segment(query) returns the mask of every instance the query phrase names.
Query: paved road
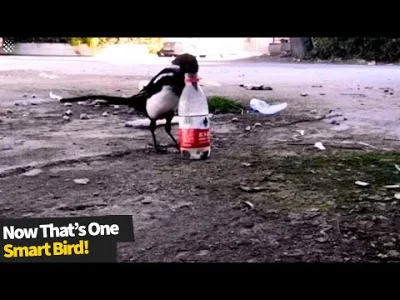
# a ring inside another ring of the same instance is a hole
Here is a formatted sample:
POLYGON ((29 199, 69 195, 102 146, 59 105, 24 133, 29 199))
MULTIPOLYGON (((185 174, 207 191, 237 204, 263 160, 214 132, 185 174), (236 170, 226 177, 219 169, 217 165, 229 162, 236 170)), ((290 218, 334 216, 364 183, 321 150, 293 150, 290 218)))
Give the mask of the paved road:
MULTIPOLYGON (((212 61, 202 60, 201 65, 201 77, 227 84, 250 83, 260 84, 297 85, 322 84, 337 85, 370 85, 377 86, 389 84, 393 87, 400 85, 400 67, 389 65, 376 66, 354 65, 310 64, 292 63, 294 64, 256 62, 248 61, 212 61)), ((94 58, 76 57, 12 57, 0 56, 0 71, 15 70, 32 70, 65 74, 88 74, 140 76, 146 76, 153 75, 158 72, 160 68, 169 64, 170 58, 157 58, 141 62, 131 60, 122 64, 121 60, 107 61, 94 58)))
MULTIPOLYGON (((200 60, 201 69, 200 75, 204 80, 215 81, 224 84, 219 91, 229 91, 229 85, 236 85, 249 83, 270 85, 274 88, 273 92, 262 94, 270 101, 291 101, 290 108, 302 103, 304 109, 325 108, 341 108, 345 110, 350 119, 347 124, 352 125, 357 129, 372 125, 377 130, 385 130, 400 136, 399 117, 400 105, 398 101, 400 86, 400 67, 393 65, 377 65, 373 66, 363 65, 304 64, 300 63, 271 63, 247 60, 229 61, 220 61, 200 60), (383 92, 383 87, 388 87, 394 90, 393 96, 383 92), (301 92, 309 94, 307 98, 300 97, 301 92), (323 85, 320 89, 312 88, 316 85, 323 85), (361 98, 354 94, 363 94, 361 98)), ((171 58, 158 58, 144 59, 140 62, 132 59, 122 62, 121 58, 110 60, 88 57, 12 57, 0 56, 0 71, 15 70, 34 70, 38 72, 44 72, 60 74, 80 74, 134 76, 153 76, 163 67, 170 64, 171 58)), ((247 93, 243 91, 246 98, 255 96, 251 93, 247 93)), ((338 125, 337 130, 342 128, 338 125)))

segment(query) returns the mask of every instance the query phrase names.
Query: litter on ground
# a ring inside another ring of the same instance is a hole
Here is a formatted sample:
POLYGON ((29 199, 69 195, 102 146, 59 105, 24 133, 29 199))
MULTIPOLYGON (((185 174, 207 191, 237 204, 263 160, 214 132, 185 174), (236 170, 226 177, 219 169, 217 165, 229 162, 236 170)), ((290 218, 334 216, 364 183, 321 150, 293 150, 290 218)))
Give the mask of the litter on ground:
POLYGON ((244 201, 244 205, 245 204, 251 208, 252 209, 254 209, 254 204, 248 201, 244 201))
POLYGON ((272 105, 268 104, 264 101, 254 98, 252 99, 251 99, 249 104, 251 110, 259 112, 265 115, 272 115, 277 113, 287 108, 287 103, 285 102, 280 104, 272 105))
POLYGON ((24 173, 23 175, 26 176, 36 176, 42 173, 44 171, 40 169, 33 169, 31 170, 30 170, 24 173))
POLYGON ((245 88, 247 90, 273 90, 272 87, 267 86, 263 85, 247 84, 242 84, 238 86, 245 88))
POLYGON ((77 184, 85 185, 89 183, 91 181, 87 178, 79 178, 72 180, 77 184))
MULTIPOLYGON (((146 119, 138 119, 140 120, 129 121, 125 123, 125 127, 146 128, 150 125, 150 120, 146 119)), ((174 124, 179 124, 179 116, 178 118, 177 116, 173 118, 171 123, 174 124)), ((156 124, 157 124, 157 126, 165 125, 165 120, 158 120, 156 124)))
POLYGON ((39 75, 40 77, 50 79, 54 79, 59 77, 53 74, 48 74, 44 72, 41 72, 39 75))
POLYGON ((322 143, 320 142, 316 142, 314 146, 320 150, 325 150, 326 149, 322 143))
POLYGON ((303 136, 305 134, 305 130, 295 130, 299 133, 301 133, 299 134, 303 136))
POLYGON ((369 184, 369 183, 361 181, 355 181, 355 184, 361 186, 368 186, 369 184))
POLYGON ((388 189, 396 189, 400 188, 400 185, 396 184, 394 185, 386 185, 385 188, 388 189))
POLYGON ((58 100, 58 101, 62 99, 63 98, 59 96, 52 93, 52 91, 49 92, 49 97, 54 100, 58 100))
POLYGON ((326 118, 331 118, 343 116, 343 114, 341 110, 340 109, 336 109, 334 110, 330 110, 328 114, 327 113, 326 118))

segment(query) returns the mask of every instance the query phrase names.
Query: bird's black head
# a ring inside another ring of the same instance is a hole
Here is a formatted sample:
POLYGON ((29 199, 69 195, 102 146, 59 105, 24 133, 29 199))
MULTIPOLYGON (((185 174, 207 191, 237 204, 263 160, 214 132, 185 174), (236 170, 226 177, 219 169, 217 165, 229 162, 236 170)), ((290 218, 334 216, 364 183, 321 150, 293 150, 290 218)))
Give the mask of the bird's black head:
POLYGON ((198 62, 195 56, 194 56, 190 54, 187 53, 179 55, 172 61, 173 66, 174 65, 179 66, 182 72, 191 74, 195 74, 199 72, 199 67, 198 62))
MULTIPOLYGON (((179 55, 172 61, 172 64, 178 66, 182 73, 186 74, 192 77, 192 76, 196 78, 199 70, 199 67, 198 62, 195 56, 194 56, 190 54, 187 53, 179 55)), ((191 83, 197 92, 198 88, 198 80, 196 80, 191 83)))

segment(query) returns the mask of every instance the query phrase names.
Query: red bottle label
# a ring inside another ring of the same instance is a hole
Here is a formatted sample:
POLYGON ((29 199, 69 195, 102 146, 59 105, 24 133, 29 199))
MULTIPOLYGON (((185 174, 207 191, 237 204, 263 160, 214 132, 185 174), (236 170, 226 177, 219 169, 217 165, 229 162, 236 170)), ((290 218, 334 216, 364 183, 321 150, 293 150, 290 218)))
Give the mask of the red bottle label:
POLYGON ((209 147, 210 145, 210 130, 208 129, 179 129, 179 143, 181 148, 188 148, 186 149, 194 148, 198 148, 209 147))

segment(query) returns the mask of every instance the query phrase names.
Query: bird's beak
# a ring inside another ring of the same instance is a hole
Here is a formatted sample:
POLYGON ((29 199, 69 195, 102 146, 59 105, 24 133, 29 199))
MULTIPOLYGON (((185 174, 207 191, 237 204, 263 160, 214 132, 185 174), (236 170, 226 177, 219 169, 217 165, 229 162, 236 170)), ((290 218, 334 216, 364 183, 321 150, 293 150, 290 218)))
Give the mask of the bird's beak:
POLYGON ((196 91, 197 93, 198 89, 198 82, 192 82, 192 84, 194 88, 196 91))

